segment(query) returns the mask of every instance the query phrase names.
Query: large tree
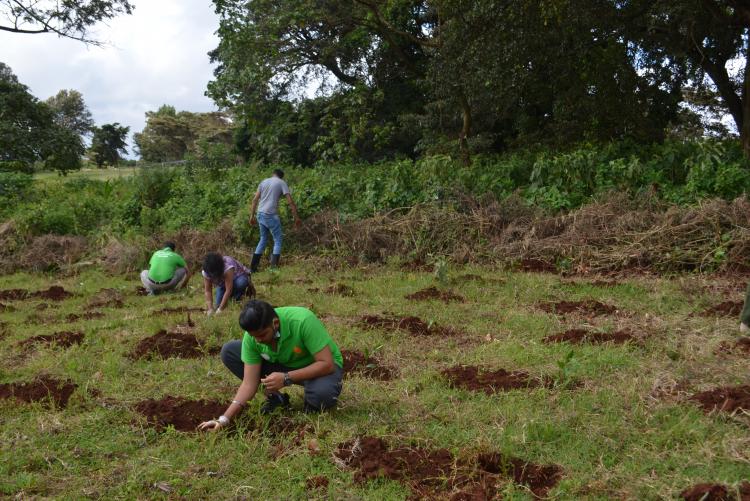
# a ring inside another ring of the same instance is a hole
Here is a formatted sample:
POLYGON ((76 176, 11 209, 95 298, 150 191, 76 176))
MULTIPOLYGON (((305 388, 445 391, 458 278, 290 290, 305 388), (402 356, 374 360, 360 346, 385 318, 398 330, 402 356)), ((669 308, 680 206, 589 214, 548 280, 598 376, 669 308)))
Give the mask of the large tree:
POLYGON ((163 105, 156 112, 146 112, 146 126, 142 132, 134 134, 134 139, 140 155, 145 161, 159 162, 183 160, 187 153, 196 153, 198 145, 217 144, 231 145, 232 141, 232 125, 226 114, 219 112, 197 113, 185 111, 177 112, 173 106, 163 105))
POLYGON ((8 66, 0 62, 0 161, 19 162, 28 166, 36 162, 45 162, 47 168, 54 169, 63 174, 79 168, 81 164, 80 158, 84 151, 83 144, 79 135, 55 123, 53 112, 45 103, 41 102, 29 92, 27 87, 19 82, 8 66))
POLYGON ((86 135, 90 133, 94 124, 92 116, 84 101, 81 93, 75 90, 61 90, 54 96, 48 98, 45 102, 53 112, 55 121, 58 125, 71 131, 79 135, 86 135))
POLYGON ((127 0, 0 0, 0 30, 22 34, 54 33, 61 37, 68 38, 96 45, 101 44, 89 36, 89 29, 98 22, 109 20, 121 14, 131 14, 134 6, 127 0))
POLYGON ((119 123, 112 123, 93 128, 92 144, 89 150, 92 160, 96 163, 97 167, 102 168, 105 164, 117 167, 122 155, 127 154, 127 135, 129 131, 129 127, 120 125, 119 123))

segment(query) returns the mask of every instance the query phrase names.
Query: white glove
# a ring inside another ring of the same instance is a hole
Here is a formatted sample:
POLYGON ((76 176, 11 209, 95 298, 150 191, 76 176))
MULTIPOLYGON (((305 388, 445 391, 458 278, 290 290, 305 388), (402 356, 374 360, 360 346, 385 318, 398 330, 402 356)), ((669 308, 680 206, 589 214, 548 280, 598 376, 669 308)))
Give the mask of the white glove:
POLYGON ((222 312, 221 308, 217 308, 215 311, 214 315, 217 315, 221 313, 222 312))
POLYGON ((210 308, 206 310, 205 314, 208 318, 209 317, 213 314, 214 314, 214 310, 210 308))

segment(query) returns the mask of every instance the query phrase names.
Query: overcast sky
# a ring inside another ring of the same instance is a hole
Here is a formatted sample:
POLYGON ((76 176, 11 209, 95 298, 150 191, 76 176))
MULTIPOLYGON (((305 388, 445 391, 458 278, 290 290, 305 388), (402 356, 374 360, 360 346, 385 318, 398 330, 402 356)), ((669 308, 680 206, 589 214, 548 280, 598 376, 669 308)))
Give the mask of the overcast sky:
POLYGON ((93 32, 95 39, 109 43, 101 48, 47 34, 25 35, 0 31, 0 61, 6 63, 37 98, 44 100, 63 89, 75 89, 82 93, 97 125, 115 122, 130 126, 131 133, 141 131, 145 124, 145 112, 155 110, 163 104, 173 105, 178 110, 200 112, 217 110, 212 101, 204 95, 207 83, 213 76, 207 53, 218 45, 218 38, 214 33, 218 27, 218 20, 210 0, 130 0, 135 7, 133 15, 117 17, 107 25, 98 25, 93 32))

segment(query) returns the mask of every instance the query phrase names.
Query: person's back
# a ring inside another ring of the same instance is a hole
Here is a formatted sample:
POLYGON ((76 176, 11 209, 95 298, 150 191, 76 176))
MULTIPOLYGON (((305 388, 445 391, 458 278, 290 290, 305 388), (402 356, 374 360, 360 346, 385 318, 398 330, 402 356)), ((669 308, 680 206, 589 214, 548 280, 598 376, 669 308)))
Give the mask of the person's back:
POLYGON ((175 270, 179 267, 185 267, 186 263, 180 255, 168 247, 157 251, 153 254, 149 263, 149 270, 148 277, 153 281, 157 283, 168 281, 174 276, 175 270))
POLYGON ((276 176, 273 176, 262 181, 259 185, 258 190, 260 193, 260 199, 258 207, 258 212, 270 215, 277 214, 279 201, 281 197, 290 193, 289 187, 285 181, 276 176))

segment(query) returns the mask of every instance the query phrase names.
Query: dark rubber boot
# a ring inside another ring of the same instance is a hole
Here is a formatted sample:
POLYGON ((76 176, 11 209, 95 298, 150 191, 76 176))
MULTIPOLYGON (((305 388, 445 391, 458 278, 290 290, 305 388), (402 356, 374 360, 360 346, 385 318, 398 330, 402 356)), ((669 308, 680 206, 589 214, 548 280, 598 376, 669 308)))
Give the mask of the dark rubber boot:
POLYGON ((251 273, 255 273, 258 271, 258 267, 262 256, 262 254, 253 254, 252 261, 251 259, 250 269, 251 273))
POLYGON ((275 268, 278 267, 280 256, 280 254, 273 254, 271 255, 270 266, 271 268, 275 268))

